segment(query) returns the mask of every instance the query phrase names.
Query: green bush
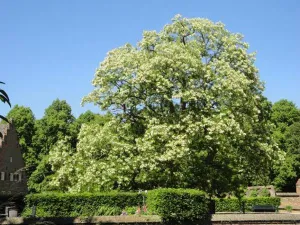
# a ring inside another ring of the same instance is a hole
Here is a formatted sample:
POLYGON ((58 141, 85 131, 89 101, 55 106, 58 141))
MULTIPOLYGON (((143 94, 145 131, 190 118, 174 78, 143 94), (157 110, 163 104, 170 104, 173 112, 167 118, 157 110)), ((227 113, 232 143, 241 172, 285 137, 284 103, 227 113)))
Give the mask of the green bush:
POLYGON ((147 197, 147 204, 149 213, 159 215, 164 222, 175 224, 173 223, 190 222, 198 222, 200 223, 206 221, 210 218, 209 211, 209 201, 204 192, 198 190, 186 189, 170 189, 165 188, 153 190, 148 192, 147 197))
POLYGON ((249 197, 247 198, 243 198, 239 200, 240 199, 235 198, 215 199, 215 206, 216 212, 231 212, 248 211, 252 211, 252 207, 255 205, 270 205, 275 206, 277 210, 280 204, 280 198, 276 197, 249 197))
POLYGON ((25 200, 26 206, 24 211, 22 215, 26 217, 31 215, 31 210, 32 206, 36 206, 36 217, 70 217, 85 216, 108 215, 120 215, 122 210, 130 206, 136 206, 142 204, 142 195, 137 193, 119 192, 106 192, 104 193, 84 193, 76 194, 54 193, 31 194, 26 196, 25 200))
POLYGON ((291 212, 293 211, 293 207, 291 205, 287 205, 285 208, 286 211, 291 212))
POLYGON ((237 212, 242 211, 242 208, 243 202, 237 198, 222 198, 220 199, 216 198, 215 201, 215 211, 218 212, 237 212))
POLYGON ((107 216, 120 215, 122 213, 122 209, 119 207, 114 207, 104 205, 99 207, 96 214, 94 215, 97 216, 107 216))
POLYGON ((125 210, 128 215, 134 215, 136 213, 137 207, 138 206, 133 206, 129 207, 126 207, 125 210))
POLYGON ((258 197, 259 193, 257 189, 253 189, 252 191, 251 189, 250 196, 251 197, 258 197))
POLYGON ((259 196, 264 197, 270 197, 270 192, 267 188, 263 188, 263 190, 262 188, 259 194, 259 196))

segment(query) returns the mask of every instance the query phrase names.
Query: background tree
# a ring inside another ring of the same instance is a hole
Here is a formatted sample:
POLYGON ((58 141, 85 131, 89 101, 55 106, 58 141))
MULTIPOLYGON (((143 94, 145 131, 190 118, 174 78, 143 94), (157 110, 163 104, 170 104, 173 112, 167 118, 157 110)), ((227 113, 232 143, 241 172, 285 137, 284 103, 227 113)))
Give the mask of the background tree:
POLYGON ((108 113, 102 115, 94 113, 91 111, 89 110, 85 112, 79 115, 79 116, 74 122, 74 128, 76 133, 79 133, 82 124, 97 124, 101 126, 102 126, 106 123, 111 120, 112 116, 112 114, 108 112, 108 113))
POLYGON ((275 162, 273 172, 272 180, 278 190, 291 192, 295 191, 295 186, 296 182, 300 177, 300 159, 299 155, 300 151, 300 111, 294 103, 285 99, 277 102, 273 104, 272 110, 272 114, 271 118, 273 123, 275 124, 275 128, 273 130, 273 137, 278 144, 280 148, 284 153, 284 159, 277 162, 275 162))
MULTIPOLYGON (((66 163, 64 170, 60 170, 60 177, 64 177, 63 181, 76 179, 80 181, 74 186, 71 181, 66 189, 72 191, 96 191, 100 189, 127 189, 165 187, 196 187, 207 191, 212 195, 218 195, 237 188, 263 172, 261 164, 269 163, 274 155, 273 146, 269 130, 268 111, 262 94, 263 88, 254 65, 254 54, 248 54, 248 45, 242 39, 242 35, 229 33, 221 23, 213 23, 206 19, 187 19, 176 15, 172 24, 166 25, 161 32, 149 31, 144 32, 143 38, 136 48, 129 44, 111 51, 96 72, 93 82, 95 89, 83 100, 100 106, 102 110, 109 110, 117 116, 102 127, 90 125, 83 126, 80 132, 78 146, 70 159, 80 168, 72 171, 71 164, 66 163)), ((50 157, 54 166, 59 157, 50 157)), ((60 179, 55 179, 52 183, 60 186, 60 179)))
POLYGON ((30 191, 41 191, 43 187, 47 184, 46 178, 52 174, 51 166, 48 163, 48 155, 51 148, 55 145, 58 140, 62 140, 66 137, 70 137, 69 141, 74 148, 76 145, 76 141, 77 135, 74 130, 73 125, 75 118, 72 114, 70 105, 64 100, 56 99, 45 111, 44 117, 41 119, 36 121, 35 126, 36 131, 33 137, 33 141, 32 145, 34 150, 35 157, 37 161, 32 174, 28 182, 30 191))
POLYGON ((58 140, 63 138, 66 136, 70 136, 74 137, 71 142, 75 142, 76 136, 73 132, 72 125, 75 120, 75 118, 72 114, 70 105, 64 100, 56 99, 45 111, 44 117, 36 122, 36 134, 34 137, 34 144, 33 142, 34 147, 40 155, 47 155, 50 149, 58 140))
MULTIPOLYGON (((81 140, 74 149, 70 143, 69 137, 59 141, 57 143, 51 150, 49 153, 49 161, 52 167, 52 170, 56 172, 50 178, 50 182, 46 189, 53 190, 67 191, 70 187, 74 190, 81 191, 81 190, 90 191, 94 189, 94 181, 92 185, 88 184, 84 184, 85 188, 82 188, 82 184, 85 180, 78 177, 79 172, 85 178, 85 167, 92 165, 96 168, 100 167, 99 161, 90 160, 86 160, 89 156, 85 154, 83 146, 87 144, 90 145, 89 142, 95 140, 95 136, 103 135, 106 138, 96 138, 98 145, 114 145, 115 141, 112 137, 110 127, 113 116, 109 113, 103 115, 92 113, 91 111, 87 111, 79 116, 74 123, 79 132, 79 140, 81 140)), ((97 171, 98 175, 97 180, 102 180, 102 175, 99 173, 104 169, 97 171)), ((123 136, 119 129, 118 135, 119 137, 123 136)), ((118 166, 122 169, 122 163, 118 166)), ((106 173, 110 173, 109 169, 106 173)), ((93 180, 96 177, 92 176, 93 180)), ((113 176, 113 173, 109 175, 113 176)))
POLYGON ((286 152, 287 151, 286 140, 286 134, 289 126, 296 122, 300 122, 300 112, 299 110, 294 103, 285 99, 284 99, 275 103, 272 107, 272 112, 271 121, 275 124, 275 128, 273 132, 273 136, 280 148, 286 152))

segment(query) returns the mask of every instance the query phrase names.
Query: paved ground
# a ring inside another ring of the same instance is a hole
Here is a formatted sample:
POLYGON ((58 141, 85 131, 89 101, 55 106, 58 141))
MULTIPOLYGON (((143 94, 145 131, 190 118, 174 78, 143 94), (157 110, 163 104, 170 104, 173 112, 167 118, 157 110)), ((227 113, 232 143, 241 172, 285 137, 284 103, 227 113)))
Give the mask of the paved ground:
MULTIPOLYGON (((250 225, 253 224, 257 225, 264 224, 294 224, 300 225, 300 214, 286 213, 248 213, 244 214, 236 213, 220 213, 212 215, 212 224, 221 224, 219 223, 228 224, 246 224, 250 225)), ((147 224, 159 224, 161 220, 158 216, 105 216, 101 217, 77 218, 48 218, 47 220, 52 221, 57 224, 88 224, 93 223, 98 224, 102 223, 117 224, 136 223, 147 224)), ((40 220, 35 218, 26 219, 19 217, 18 218, 4 218, 0 219, 0 225, 9 224, 35 224, 36 220, 40 220)))
POLYGON ((295 212, 296 214, 296 212, 300 213, 300 197, 279 197, 281 198, 281 202, 280 209, 285 209, 286 206, 292 206, 293 210, 293 212, 295 212))
POLYGON ((212 217, 212 221, 300 221, 300 214, 282 213, 256 213, 236 214, 227 214, 223 213, 225 214, 214 214, 212 217))

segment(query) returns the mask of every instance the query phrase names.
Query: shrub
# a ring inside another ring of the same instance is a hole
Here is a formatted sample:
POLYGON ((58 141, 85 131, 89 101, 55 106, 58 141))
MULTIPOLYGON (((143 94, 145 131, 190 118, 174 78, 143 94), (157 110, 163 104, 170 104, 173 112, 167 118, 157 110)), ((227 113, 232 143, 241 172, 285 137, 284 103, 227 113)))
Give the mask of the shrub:
POLYGON ((120 215, 122 211, 120 207, 113 207, 104 205, 99 207, 96 214, 94 215, 97 216, 107 216, 120 215))
POLYGON ((259 194, 259 196, 264 197, 270 197, 270 192, 267 188, 263 188, 263 190, 262 188, 259 194))
POLYGON ((275 206, 277 210, 280 204, 280 198, 276 197, 247 197, 249 198, 245 198, 239 199, 235 198, 215 199, 215 202, 216 212, 231 212, 248 211, 252 211, 252 207, 255 205, 270 205, 275 206))
POLYGON ((125 210, 128 215, 134 215, 136 213, 137 207, 138 206, 133 206, 129 207, 126 207, 125 210))
POLYGON ((216 198, 215 201, 215 211, 218 212, 238 212, 242 211, 242 207, 243 203, 241 199, 235 198, 222 198, 220 199, 216 198))
POLYGON ((26 207, 24 211, 23 216, 30 216, 32 206, 36 206, 36 216, 41 217, 70 217, 83 216, 106 215, 120 215, 122 209, 128 206, 136 206, 142 203, 142 195, 137 193, 121 192, 106 192, 104 193, 84 193, 76 194, 54 193, 49 193, 35 194, 27 195, 25 199, 26 207))
POLYGON ((251 197, 258 197, 259 193, 257 189, 253 189, 252 191, 251 189, 250 196, 251 197))
POLYGON ((209 201, 204 192, 198 190, 186 189, 170 189, 165 188, 153 190, 148 192, 147 201, 148 211, 153 214, 159 215, 163 221, 169 223, 194 222, 201 222, 206 221, 210 218, 209 211, 209 201))
POLYGON ((245 211, 252 211, 252 207, 255 205, 270 205, 274 206, 277 211, 280 204, 280 198, 276 197, 258 197, 256 198, 246 198, 244 199, 245 205, 245 211))
POLYGON ((291 212, 292 212, 293 208, 291 205, 287 205, 285 208, 286 211, 291 212))

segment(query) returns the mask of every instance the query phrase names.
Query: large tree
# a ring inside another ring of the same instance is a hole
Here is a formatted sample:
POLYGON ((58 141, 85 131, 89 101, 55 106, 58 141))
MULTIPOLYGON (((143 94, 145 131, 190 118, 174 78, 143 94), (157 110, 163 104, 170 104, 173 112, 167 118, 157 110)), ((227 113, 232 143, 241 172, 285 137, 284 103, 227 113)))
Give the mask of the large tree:
MULTIPOLYGON (((248 44, 244 42, 241 34, 233 34, 226 30, 222 23, 214 23, 206 19, 187 19, 177 15, 171 24, 166 25, 161 32, 145 31, 142 39, 136 47, 129 44, 111 51, 97 69, 93 83, 95 89, 83 100, 100 106, 102 110, 108 110, 116 115, 111 121, 103 126, 87 125, 82 128, 79 135, 79 142, 75 153, 67 153, 72 156, 64 165, 64 169, 56 168, 60 173, 52 183, 58 186, 63 183, 66 189, 72 191, 92 191, 117 188, 128 189, 166 187, 194 187, 206 190, 213 195, 236 189, 240 185, 245 184, 264 172, 262 168, 268 168, 268 164, 273 156, 272 140, 270 138, 268 118, 268 109, 265 99, 262 95, 263 85, 259 79, 257 69, 254 65, 254 54, 248 54, 248 44)), ((59 165, 60 157, 54 156, 49 158, 53 166, 59 165)))

